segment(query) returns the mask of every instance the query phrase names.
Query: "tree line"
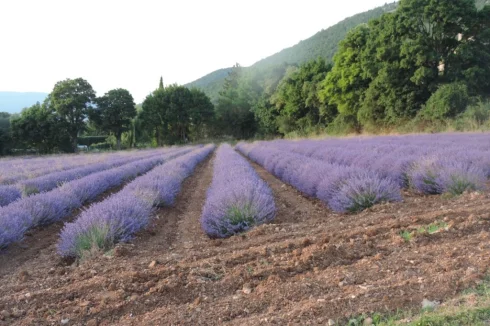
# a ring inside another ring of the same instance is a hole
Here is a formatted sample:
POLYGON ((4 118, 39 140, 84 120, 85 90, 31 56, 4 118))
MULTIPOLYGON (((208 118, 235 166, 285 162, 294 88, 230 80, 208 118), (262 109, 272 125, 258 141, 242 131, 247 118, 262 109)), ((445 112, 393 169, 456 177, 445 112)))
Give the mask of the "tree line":
POLYGON ((113 89, 98 98, 90 84, 81 77, 58 82, 42 104, 37 103, 17 114, 0 113, 0 151, 4 154, 9 154, 17 149, 32 150, 38 153, 69 152, 76 152, 82 137, 84 145, 88 139, 91 146, 91 140, 99 141, 93 147, 105 149, 110 147, 106 139, 114 139, 113 148, 118 149, 137 146, 137 140, 141 146, 158 146, 193 141, 204 137, 214 116, 213 105, 207 96, 199 90, 176 85, 164 86, 161 78, 159 87, 147 97, 142 105, 138 107, 129 91, 125 89, 113 89))

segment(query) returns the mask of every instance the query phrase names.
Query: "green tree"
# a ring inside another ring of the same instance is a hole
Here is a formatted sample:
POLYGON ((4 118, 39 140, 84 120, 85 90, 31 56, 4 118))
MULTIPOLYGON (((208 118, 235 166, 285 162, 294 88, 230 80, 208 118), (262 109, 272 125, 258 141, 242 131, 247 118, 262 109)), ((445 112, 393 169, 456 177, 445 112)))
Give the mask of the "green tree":
POLYGON ((64 150, 70 147, 70 140, 66 131, 67 123, 52 109, 45 102, 42 106, 39 102, 29 108, 25 108, 17 118, 12 119, 11 124, 11 131, 13 140, 22 147, 27 148, 34 148, 39 152, 43 154, 52 153, 55 149, 64 150))
POLYGON ((412 66, 416 68, 410 79, 417 85, 428 89, 430 93, 434 92, 441 83, 448 82, 454 74, 453 69, 457 54, 457 50, 461 43, 458 39, 458 33, 465 38, 471 37, 470 33, 477 11, 474 0, 402 0, 396 14, 396 24, 403 41, 400 51, 402 68, 412 66), (439 69, 441 65, 445 65, 441 74, 439 69))
POLYGON ((369 35, 369 29, 367 25, 361 25, 348 33, 345 39, 339 45, 339 49, 334 58, 334 65, 331 71, 322 83, 319 93, 320 99, 325 103, 336 106, 340 116, 338 119, 346 122, 356 129, 359 129, 357 118, 357 114, 364 100, 365 92, 369 86, 371 80, 364 72, 362 65, 362 59, 361 52, 366 46, 369 35))
POLYGON ((205 125, 209 123, 213 117, 213 106, 209 99, 203 92, 196 90, 190 90, 183 86, 171 85, 161 89, 157 89, 147 97, 143 103, 141 112, 138 119, 144 122, 154 133, 159 146, 163 145, 164 142, 172 144, 177 142, 181 143, 198 136, 202 131, 205 125))
POLYGON ((463 83, 450 83, 452 84, 442 85, 429 99, 425 107, 421 112, 424 117, 430 120, 441 120, 449 118, 454 118, 459 114, 465 111, 466 108, 471 104, 471 100, 467 86, 463 83))
POLYGON ((189 91, 191 91, 191 97, 192 103, 189 108, 189 117, 190 121, 189 132, 191 139, 195 141, 206 137, 213 122, 214 118, 214 106, 211 102, 210 98, 203 92, 194 88, 189 91))
POLYGON ((108 92, 103 96, 95 100, 97 107, 90 110, 89 115, 90 119, 99 129, 110 132, 116 137, 117 149, 120 150, 121 146, 121 136, 123 132, 128 130, 131 128, 131 124, 136 115, 136 110, 134 101, 132 95, 126 89, 115 89, 108 92))
POLYGON ((11 114, 6 112, 0 112, 0 155, 4 155, 8 153, 10 151, 13 142, 11 136, 11 125, 10 121, 11 117, 11 114))
POLYGON ((279 116, 277 120, 280 132, 284 134, 293 131, 305 131, 306 133, 314 127, 323 126, 327 123, 332 121, 336 112, 335 107, 320 100, 319 94, 320 82, 324 80, 327 74, 332 69, 332 65, 327 64, 322 58, 305 63, 298 68, 289 72, 279 85, 276 92, 271 99, 271 103, 275 105, 279 116))
POLYGON ((75 79, 68 79, 58 82, 49 96, 50 106, 65 120, 67 127, 67 131, 70 138, 73 150, 77 152, 77 146, 78 134, 84 129, 88 111, 95 99, 95 93, 91 85, 85 80, 81 78, 75 79))
POLYGON ((162 89, 164 88, 163 80, 163 77, 161 75, 159 83, 159 87, 157 88, 162 89))
POLYGON ((232 136, 238 139, 244 139, 252 137, 255 133, 257 129, 257 125, 254 116, 253 108, 259 96, 260 88, 253 80, 245 79, 243 75, 242 67, 237 63, 229 73, 225 81, 219 96, 215 111, 217 122, 216 126, 219 130, 219 133, 232 136))

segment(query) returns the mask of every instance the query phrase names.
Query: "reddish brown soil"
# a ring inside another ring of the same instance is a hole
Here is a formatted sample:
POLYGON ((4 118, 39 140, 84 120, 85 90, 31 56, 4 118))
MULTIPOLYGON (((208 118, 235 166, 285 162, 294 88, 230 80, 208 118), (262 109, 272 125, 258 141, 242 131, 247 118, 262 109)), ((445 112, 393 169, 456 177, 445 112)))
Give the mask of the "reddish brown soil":
POLYGON ((419 308, 423 299, 443 301, 482 279, 487 272, 490 261, 490 195, 473 193, 450 199, 439 196, 422 196, 406 192, 403 203, 380 205, 358 214, 350 215, 334 214, 317 201, 306 198, 259 167, 254 165, 261 177, 265 179, 274 191, 278 213, 274 224, 261 226, 243 235, 223 240, 210 240, 201 232, 199 220, 207 188, 212 178, 212 161, 208 160, 198 167, 194 175, 186 180, 175 207, 159 210, 154 226, 140 234, 130 244, 118 245, 114 251, 105 255, 95 253, 84 261, 69 265, 56 256, 55 245, 60 225, 36 231, 18 247, 10 250, 0 258, 0 325, 59 325, 63 322, 67 325, 245 325, 273 324, 282 325, 324 325, 331 319, 341 322, 350 316, 377 311, 391 311, 401 308, 419 308), (398 235, 405 230, 414 230, 437 221, 446 221, 448 229, 429 235, 417 235, 408 243, 398 235))

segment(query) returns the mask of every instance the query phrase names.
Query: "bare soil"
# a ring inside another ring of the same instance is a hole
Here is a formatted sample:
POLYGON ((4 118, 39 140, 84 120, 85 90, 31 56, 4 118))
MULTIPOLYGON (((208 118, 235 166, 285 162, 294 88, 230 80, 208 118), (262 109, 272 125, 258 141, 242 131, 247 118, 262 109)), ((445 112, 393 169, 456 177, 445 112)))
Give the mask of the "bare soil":
POLYGON ((174 207, 160 209, 152 227, 140 233, 131 243, 119 245, 107 254, 95 253, 83 261, 70 264, 58 258, 55 246, 61 224, 33 231, 28 239, 0 256, 0 325, 266 325, 326 325, 331 318, 341 324, 348 317, 364 313, 393 311, 399 309, 421 308, 421 300, 445 301, 464 289, 477 283, 487 274, 490 261, 490 193, 469 193, 456 198, 440 196, 423 196, 409 192, 404 192, 404 202, 380 205, 358 214, 334 214, 319 201, 305 197, 255 164, 258 173, 272 187, 278 211, 274 224, 260 226, 245 234, 222 240, 209 240, 201 230, 199 221, 207 190, 212 178, 212 158, 198 166, 193 176, 187 179, 174 207), (422 227, 443 220, 448 227, 432 234, 416 232, 422 227), (399 235, 403 231, 415 231, 412 239, 408 242, 399 235))

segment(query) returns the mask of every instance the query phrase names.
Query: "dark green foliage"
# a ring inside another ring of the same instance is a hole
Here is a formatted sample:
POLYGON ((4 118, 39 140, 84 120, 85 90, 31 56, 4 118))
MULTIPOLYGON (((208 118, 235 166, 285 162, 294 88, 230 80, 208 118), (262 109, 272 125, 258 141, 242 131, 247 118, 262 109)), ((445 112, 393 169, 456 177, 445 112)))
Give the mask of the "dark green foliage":
POLYGON ((450 84, 442 85, 428 100, 425 107, 421 113, 425 117, 430 120, 434 120, 452 118, 465 111, 465 110, 471 102, 471 99, 468 93, 468 89, 466 85, 462 83, 452 83, 450 84))
POLYGON ((28 108, 24 109, 18 117, 11 120, 11 132, 13 140, 17 145, 25 149, 35 148, 40 153, 44 154, 53 152, 56 150, 69 151, 70 147, 70 140, 66 131, 68 126, 65 120, 60 117, 53 109, 49 107, 46 103, 42 105, 38 103, 28 108))
POLYGON ((89 110, 89 116, 91 121, 101 130, 112 133, 116 138, 117 144, 116 146, 118 150, 121 148, 121 137, 123 132, 129 130, 132 125, 132 121, 137 114, 134 101, 132 96, 126 89, 115 89, 110 91, 103 96, 96 99, 97 107, 89 110))
POLYGON ((336 106, 340 116, 343 123, 347 123, 355 129, 358 129, 357 120, 357 114, 364 100, 365 94, 371 80, 367 74, 363 71, 361 51, 366 46, 369 35, 369 29, 366 25, 362 25, 349 32, 345 40, 340 43, 338 52, 334 58, 334 66, 331 72, 327 76, 322 83, 319 95, 323 102, 336 106))
POLYGON ((322 101, 319 96, 319 84, 326 76, 328 72, 332 69, 332 65, 326 64, 325 60, 319 59, 305 63, 296 69, 292 69, 284 78, 280 83, 270 101, 275 107, 277 114, 277 126, 280 133, 285 134, 294 131, 302 131, 306 133, 315 127, 322 126, 330 122, 334 119, 336 112, 335 107, 322 101))
POLYGON ((0 155, 4 155, 8 153, 12 147, 11 129, 11 125, 10 120, 12 115, 6 112, 0 112, 0 155))
POLYGON ((58 82, 49 96, 48 105, 53 108, 66 123, 66 130, 71 140, 73 152, 77 150, 77 146, 78 134, 84 129, 85 125, 84 121, 87 117, 88 111, 95 99, 95 93, 90 84, 85 80, 81 78, 75 79, 68 79, 58 82))
POLYGON ((90 146, 94 144, 105 142, 107 135, 103 136, 82 136, 78 138, 78 143, 79 145, 83 145, 90 146))
POLYGON ((163 77, 160 77, 159 85, 159 89, 163 89, 164 87, 163 81, 163 77))
POLYGON ((402 0, 398 9, 353 30, 340 45, 339 50, 334 59, 334 67, 324 80, 320 94, 325 101, 337 105, 340 117, 333 122, 337 124, 349 122, 345 127, 354 126, 370 130, 399 125, 414 118, 427 101, 431 98, 423 115, 425 119, 442 119, 453 118, 464 110, 469 103, 469 96, 488 97, 490 90, 490 29, 489 6, 478 12, 473 0, 402 0), (439 86, 448 84, 454 86, 443 86, 439 92, 439 86), (431 96, 437 91, 437 95, 431 96))
POLYGON ((232 136, 237 139, 245 139, 254 136, 257 129, 257 125, 255 119, 252 109, 258 98, 260 93, 260 87, 252 81, 244 78, 242 68, 239 64, 236 64, 233 69, 226 78, 215 109, 216 115, 216 122, 217 132, 224 135, 232 136))
POLYGON ((171 85, 166 87, 157 89, 146 98, 135 122, 136 138, 140 141, 150 140, 154 138, 159 146, 166 144, 183 143, 204 136, 214 115, 213 106, 209 99, 203 92, 196 89, 190 90, 183 86, 171 85), (141 135, 145 139, 140 139, 141 135))
POLYGON ((90 146, 90 149, 95 150, 108 150, 112 149, 112 145, 110 143, 104 142, 100 142, 102 143, 96 143, 90 146))

